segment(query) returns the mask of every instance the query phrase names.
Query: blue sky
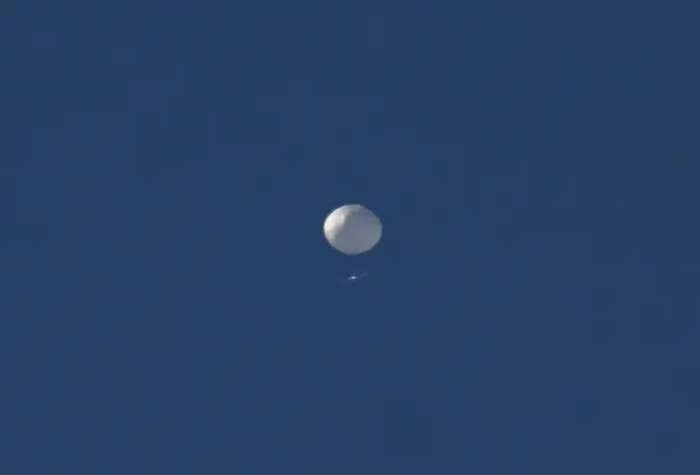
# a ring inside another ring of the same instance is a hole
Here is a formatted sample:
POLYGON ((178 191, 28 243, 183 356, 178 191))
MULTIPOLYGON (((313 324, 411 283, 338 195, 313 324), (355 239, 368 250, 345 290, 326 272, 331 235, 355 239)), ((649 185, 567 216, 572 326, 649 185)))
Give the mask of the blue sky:
POLYGON ((700 470, 700 400, 698 204, 696 27, 684 6, 610 3, 580 5, 475 2, 464 4, 270 4, 126 2, 112 5, 30 1, 11 6, 6 36, 4 123, 0 253, 3 383, 2 429, 12 441, 0 450, 3 474, 273 473, 690 474, 700 470), (371 254, 351 258, 332 251, 320 230, 326 214, 342 203, 365 203, 384 220, 384 239, 371 254), (369 277, 346 286, 343 277, 366 270, 369 277))

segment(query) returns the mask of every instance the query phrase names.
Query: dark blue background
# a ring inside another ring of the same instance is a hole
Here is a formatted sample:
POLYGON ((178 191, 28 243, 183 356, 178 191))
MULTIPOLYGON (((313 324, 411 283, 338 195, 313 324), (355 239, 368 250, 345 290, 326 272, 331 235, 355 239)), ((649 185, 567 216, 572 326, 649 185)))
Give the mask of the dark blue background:
POLYGON ((2 360, 0 472, 9 474, 571 474, 700 474, 699 226, 697 15, 681 3, 597 2, 337 3, 253 2, 41 2, 33 0, 6 6, 2 31, 3 132, 0 251, 2 360), (322 220, 333 207, 346 202, 365 203, 384 219, 385 237, 374 253, 351 259, 333 251, 321 237, 322 220), (369 277, 353 286, 342 281, 349 273, 367 270, 369 277))

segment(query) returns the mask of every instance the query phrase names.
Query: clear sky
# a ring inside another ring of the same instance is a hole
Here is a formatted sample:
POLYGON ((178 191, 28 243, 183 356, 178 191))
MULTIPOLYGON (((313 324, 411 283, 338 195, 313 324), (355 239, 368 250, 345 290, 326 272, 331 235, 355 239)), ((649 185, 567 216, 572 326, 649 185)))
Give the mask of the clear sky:
POLYGON ((10 475, 207 474, 532 474, 545 475, 700 474, 699 226, 697 17, 680 3, 570 2, 401 2, 393 5, 371 2, 67 2, 16 1, 3 15, 3 147, 0 179, 0 354, 2 363, 0 472, 10 475), (384 220, 384 239, 370 254, 353 258, 334 252, 320 233, 325 214, 342 203, 364 203, 384 220), (367 278, 349 285, 343 277, 366 270, 367 278))

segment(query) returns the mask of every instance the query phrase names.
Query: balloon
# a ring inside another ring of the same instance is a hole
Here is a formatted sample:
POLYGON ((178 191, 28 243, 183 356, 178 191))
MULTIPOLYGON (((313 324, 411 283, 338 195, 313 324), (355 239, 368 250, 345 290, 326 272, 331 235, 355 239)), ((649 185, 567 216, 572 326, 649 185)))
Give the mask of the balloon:
POLYGON ((380 240, 382 233, 382 224, 378 217, 370 210, 361 205, 345 205, 336 209, 329 214, 324 223, 323 229, 325 237, 332 247, 347 255, 357 255, 371 250, 380 240))

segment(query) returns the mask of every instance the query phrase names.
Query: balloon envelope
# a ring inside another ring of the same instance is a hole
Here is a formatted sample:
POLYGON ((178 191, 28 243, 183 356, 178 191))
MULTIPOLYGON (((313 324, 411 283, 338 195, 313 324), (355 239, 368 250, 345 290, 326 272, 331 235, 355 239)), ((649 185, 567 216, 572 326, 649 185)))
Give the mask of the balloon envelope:
POLYGON ((361 205, 344 205, 331 212, 326 219, 323 226, 324 234, 329 243, 337 250, 348 255, 357 255, 371 250, 381 239, 382 231, 382 225, 380 220, 372 211, 361 205))

